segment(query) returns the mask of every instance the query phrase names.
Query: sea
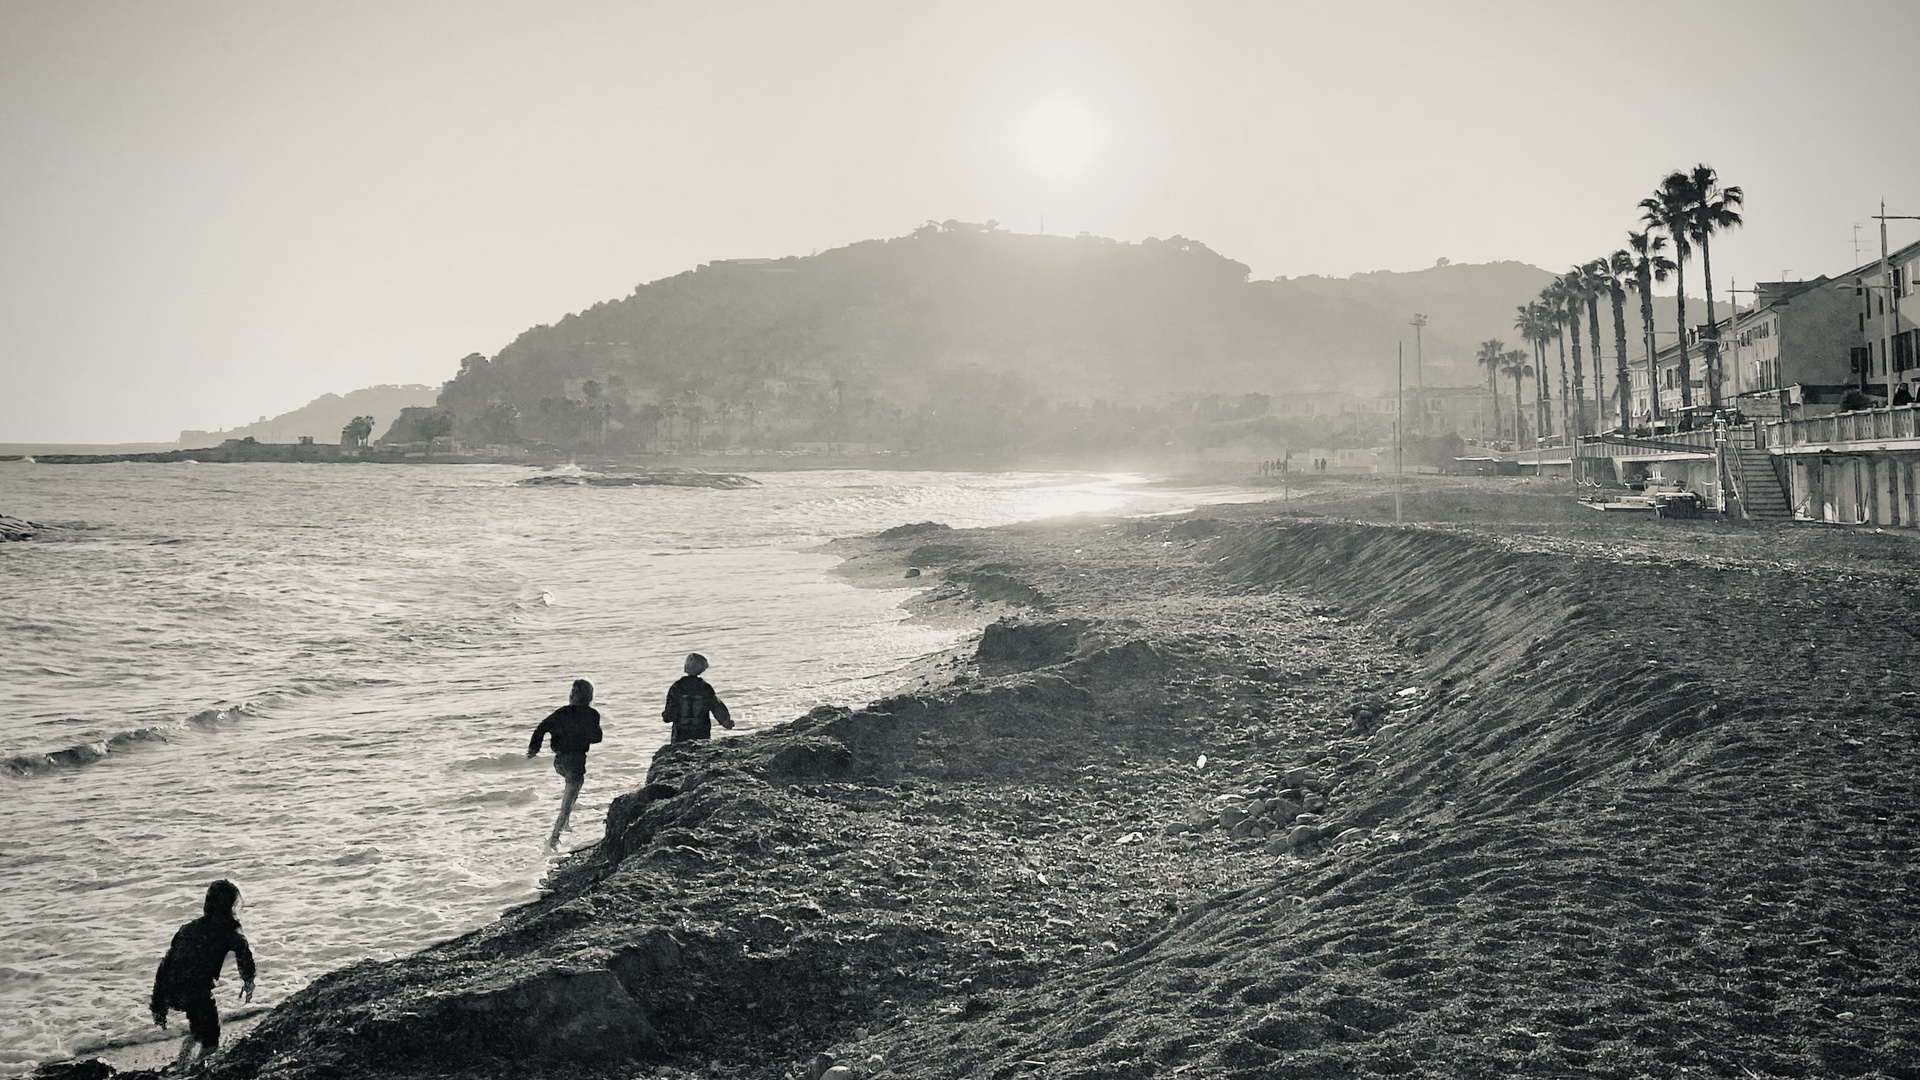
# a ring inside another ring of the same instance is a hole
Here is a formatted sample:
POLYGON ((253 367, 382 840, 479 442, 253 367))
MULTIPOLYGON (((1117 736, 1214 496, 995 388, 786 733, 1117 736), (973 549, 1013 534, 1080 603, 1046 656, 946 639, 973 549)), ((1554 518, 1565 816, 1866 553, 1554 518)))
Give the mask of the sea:
MULTIPOLYGON (((604 728, 564 849, 598 840, 609 799, 640 784, 666 733, 659 704, 687 652, 700 651, 742 734, 787 721, 820 704, 862 704, 902 687, 911 661, 956 644, 963 631, 910 622, 900 606, 914 588, 859 588, 836 574, 828 540, 922 520, 977 527, 1077 514, 1154 514, 1254 496, 1230 487, 1174 488, 1140 475, 1029 472, 769 471, 748 488, 521 486, 535 469, 506 465, 46 464, 0 462, 0 511, 49 526, 36 540, 0 545, 0 947, 0 1073, 161 1036, 145 1010, 154 970, 177 925, 197 915, 208 882, 225 876, 243 888, 243 923, 260 963, 256 1002, 272 1005, 325 972, 365 958, 391 958, 472 929, 537 896, 551 857, 542 848, 562 791, 549 754, 526 758, 529 733, 581 677, 593 681, 604 728)), ((230 964, 218 1000, 233 1009, 239 984, 230 964)))

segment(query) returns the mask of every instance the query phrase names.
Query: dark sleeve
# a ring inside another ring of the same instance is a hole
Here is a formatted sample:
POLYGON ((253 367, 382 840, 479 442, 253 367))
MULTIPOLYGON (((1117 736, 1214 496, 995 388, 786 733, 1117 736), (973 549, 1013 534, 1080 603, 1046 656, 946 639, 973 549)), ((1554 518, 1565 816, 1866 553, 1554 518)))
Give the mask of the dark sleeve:
POLYGON ((237 929, 232 932, 229 948, 234 953, 239 974, 244 982, 254 982, 256 971, 256 964, 246 937, 237 929))
POLYGON ((710 711, 714 717, 723 722, 723 727, 731 720, 730 713, 727 707, 720 699, 715 691, 709 686, 707 690, 710 711))
POLYGON ((675 704, 679 694, 680 686, 678 681, 669 688, 662 714, 663 723, 672 724, 675 720, 675 704))
MULTIPOLYGON (((157 1014, 164 1014, 167 1006, 166 988, 169 981, 169 970, 174 958, 174 950, 171 945, 157 968, 150 1006, 151 1011, 157 1014)), ((175 941, 177 942, 178 936, 176 932, 175 941)))
POLYGON ((604 739, 600 723, 600 714, 595 710, 589 710, 590 716, 590 732, 589 743, 599 743, 604 739))
POLYGON ((556 713, 550 715, 538 725, 532 735, 528 752, 530 756, 538 753, 542 746, 543 740, 549 731, 555 717, 560 714, 556 713))

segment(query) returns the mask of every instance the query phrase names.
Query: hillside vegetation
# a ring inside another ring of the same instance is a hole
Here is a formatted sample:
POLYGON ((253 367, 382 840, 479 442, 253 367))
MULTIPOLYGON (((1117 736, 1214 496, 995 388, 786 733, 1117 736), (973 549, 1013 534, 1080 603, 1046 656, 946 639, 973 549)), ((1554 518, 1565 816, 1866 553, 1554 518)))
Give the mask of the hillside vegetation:
MULTIPOLYGON (((1410 318, 1416 310, 1430 316, 1424 351, 1429 384, 1480 384, 1472 353, 1485 337, 1514 338, 1514 309, 1533 297, 1552 275, 1524 264, 1444 265, 1418 272, 1250 281, 1248 267, 1184 237, 1124 243, 1102 238, 1023 235, 951 221, 893 239, 865 241, 803 258, 715 261, 526 332, 493 357, 471 354, 439 397, 457 438, 470 443, 525 443, 613 452, 822 447, 987 453, 1093 451, 1222 441, 1249 425, 1278 426, 1276 399, 1322 389, 1373 394, 1393 388, 1395 346, 1411 339, 1410 318)), ((1406 381, 1416 381, 1410 347, 1406 381)))
POLYGON ((366 415, 382 423, 397 417, 403 409, 431 406, 437 397, 434 388, 416 384, 398 385, 384 384, 352 391, 344 395, 328 393, 293 411, 227 430, 182 430, 177 443, 187 447, 214 446, 227 439, 253 438, 261 442, 291 442, 302 436, 313 438, 316 442, 331 443, 340 440, 342 427, 356 417, 366 415))

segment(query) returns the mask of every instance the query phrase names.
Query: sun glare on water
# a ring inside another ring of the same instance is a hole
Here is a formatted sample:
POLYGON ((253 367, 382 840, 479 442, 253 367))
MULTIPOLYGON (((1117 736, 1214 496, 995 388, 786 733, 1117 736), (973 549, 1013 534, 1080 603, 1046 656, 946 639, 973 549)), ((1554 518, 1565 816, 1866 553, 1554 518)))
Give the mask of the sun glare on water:
POLYGON ((1097 121, 1083 106, 1070 98, 1056 97, 1042 102, 1029 115, 1021 131, 1024 149, 1032 166, 1049 179, 1060 180, 1069 179, 1085 169, 1099 149, 1101 132, 1097 121))

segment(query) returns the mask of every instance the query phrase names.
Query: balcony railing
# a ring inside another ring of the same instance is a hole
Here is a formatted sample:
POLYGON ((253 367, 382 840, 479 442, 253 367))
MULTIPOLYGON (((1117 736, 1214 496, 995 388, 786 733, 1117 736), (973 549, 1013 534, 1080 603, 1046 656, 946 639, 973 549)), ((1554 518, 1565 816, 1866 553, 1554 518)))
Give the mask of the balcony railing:
POLYGON ((1920 404, 1882 409, 1872 409, 1772 422, 1767 425, 1767 445, 1782 447, 1920 439, 1920 404))
MULTIPOLYGON (((1715 452, 1716 432, 1710 427, 1681 432, 1669 432, 1645 436, 1610 433, 1582 436, 1579 441, 1578 456, 1619 458, 1664 456, 1676 453, 1696 453, 1710 455, 1715 452)), ((1738 448, 1754 448, 1757 444, 1755 425, 1747 424, 1725 428, 1723 433, 1727 446, 1738 448)))

